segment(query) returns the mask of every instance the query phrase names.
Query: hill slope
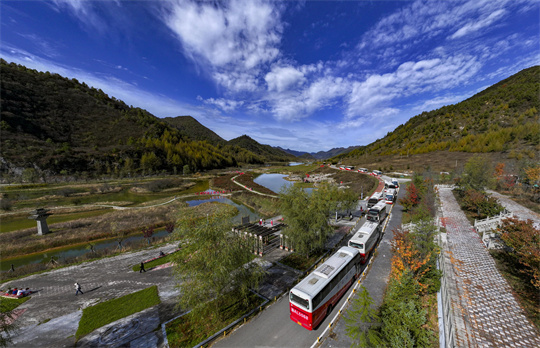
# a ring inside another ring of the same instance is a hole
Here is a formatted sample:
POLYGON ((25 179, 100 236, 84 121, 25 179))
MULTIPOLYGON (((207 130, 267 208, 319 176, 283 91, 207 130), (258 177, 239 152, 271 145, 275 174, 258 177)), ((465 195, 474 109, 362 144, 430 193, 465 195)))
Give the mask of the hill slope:
POLYGON ((248 136, 243 134, 242 136, 229 140, 228 144, 232 146, 237 146, 241 148, 245 149, 257 155, 262 156, 266 158, 271 161, 285 161, 294 160, 295 156, 286 152, 268 145, 264 145, 260 144, 248 136))
POLYGON ((194 118, 190 116, 179 116, 175 117, 166 117, 161 119, 179 130, 182 134, 195 140, 206 141, 214 144, 216 143, 225 142, 225 140, 211 130, 204 126, 200 123, 194 118))
POLYGON ((139 173, 177 172, 187 168, 191 171, 195 171, 235 166, 239 163, 263 163, 270 160, 275 161, 275 155, 268 159, 262 154, 257 155, 245 149, 225 144, 221 138, 190 117, 171 121, 175 126, 156 117, 143 109, 130 107, 121 101, 74 79, 67 79, 57 74, 43 73, 0 59, 1 105, 0 135, 2 140, 2 156, 0 160, 0 171, 5 179, 11 175, 21 176, 25 168, 41 174, 54 175, 90 175, 99 174, 118 175, 139 173))
POLYGON ((332 160, 357 159, 370 156, 391 155, 403 156, 441 151, 477 153, 502 152, 509 158, 537 158, 537 154, 540 149, 540 125, 539 120, 540 98, 540 67, 536 66, 524 70, 494 85, 462 102, 418 115, 377 141, 336 157, 332 160))

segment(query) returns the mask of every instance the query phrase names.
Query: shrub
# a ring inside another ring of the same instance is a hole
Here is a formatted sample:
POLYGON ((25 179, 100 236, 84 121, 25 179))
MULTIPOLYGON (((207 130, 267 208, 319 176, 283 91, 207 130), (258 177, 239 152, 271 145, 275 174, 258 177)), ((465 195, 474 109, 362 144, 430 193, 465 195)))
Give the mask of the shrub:
POLYGON ((512 249, 508 254, 525 268, 519 270, 530 278, 530 282, 538 289, 540 289, 540 231, 533 226, 533 220, 522 221, 516 218, 509 218, 502 221, 502 225, 498 228, 498 232, 501 233, 501 238, 507 246, 512 249))
POLYGON ((0 209, 6 211, 10 211, 13 207, 13 202, 9 199, 5 198, 1 198, 0 201, 0 209))

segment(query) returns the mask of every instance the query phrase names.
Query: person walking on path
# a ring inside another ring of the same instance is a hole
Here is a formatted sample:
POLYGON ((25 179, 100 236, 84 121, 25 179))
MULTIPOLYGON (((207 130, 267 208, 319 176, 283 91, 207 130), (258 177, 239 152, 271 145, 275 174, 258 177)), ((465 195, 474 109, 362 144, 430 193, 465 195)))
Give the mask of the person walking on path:
POLYGON ((82 294, 84 294, 81 289, 81 287, 79 283, 77 281, 75 284, 76 291, 75 295, 77 296, 79 292, 82 294))
POLYGON ((144 262, 141 262, 140 267, 140 273, 145 272, 146 272, 145 268, 144 267, 144 262))

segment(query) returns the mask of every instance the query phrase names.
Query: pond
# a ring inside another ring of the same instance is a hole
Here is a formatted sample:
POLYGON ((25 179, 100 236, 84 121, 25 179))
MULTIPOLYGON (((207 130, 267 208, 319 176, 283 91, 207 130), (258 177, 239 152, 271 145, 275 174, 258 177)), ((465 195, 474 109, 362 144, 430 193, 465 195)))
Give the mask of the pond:
POLYGON ((283 186, 288 187, 295 183, 283 179, 289 175, 281 174, 262 174, 255 178, 254 182, 271 190, 276 193, 280 192, 283 186))
MULTIPOLYGON (((233 219, 233 224, 241 224, 243 217, 249 216, 249 221, 253 222, 259 220, 260 216, 249 208, 242 204, 237 203, 225 197, 217 196, 211 196, 210 196, 194 200, 190 200, 185 202, 190 206, 196 206, 203 203, 210 202, 218 202, 231 205, 237 208, 239 212, 233 219)), ((210 189, 203 192, 211 193, 213 192, 210 189)))
MULTIPOLYGON (((283 179, 289 175, 282 174, 262 174, 255 178, 254 182, 271 190, 277 193, 279 193, 284 186, 289 187, 294 184, 294 182, 283 179)), ((305 192, 311 193, 314 188, 304 188, 305 192)))

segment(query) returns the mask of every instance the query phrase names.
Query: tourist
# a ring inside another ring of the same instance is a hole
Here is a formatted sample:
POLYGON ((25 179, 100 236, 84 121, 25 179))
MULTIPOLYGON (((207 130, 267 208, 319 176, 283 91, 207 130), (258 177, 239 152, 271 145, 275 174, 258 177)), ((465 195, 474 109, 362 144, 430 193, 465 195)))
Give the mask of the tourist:
POLYGON ((145 272, 146 272, 145 268, 144 267, 144 262, 141 262, 140 267, 140 273, 145 272))
POLYGON ((82 294, 84 293, 82 292, 80 284, 77 282, 74 284, 76 289, 76 293, 75 295, 77 296, 79 292, 82 294))
POLYGON ((16 296, 19 296, 17 297, 22 296, 20 297, 24 296, 24 291, 22 288, 18 290, 16 294, 16 296))

